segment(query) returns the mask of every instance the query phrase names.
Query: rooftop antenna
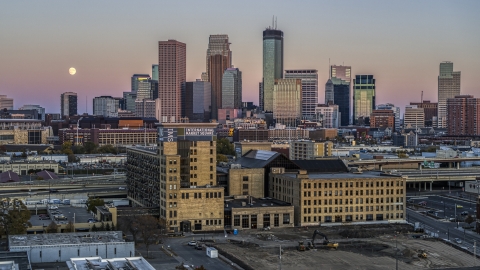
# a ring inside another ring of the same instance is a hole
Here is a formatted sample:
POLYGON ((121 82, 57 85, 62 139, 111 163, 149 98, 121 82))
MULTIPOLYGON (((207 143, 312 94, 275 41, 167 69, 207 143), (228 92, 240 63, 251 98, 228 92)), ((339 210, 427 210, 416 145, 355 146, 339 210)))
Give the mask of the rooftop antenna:
POLYGON ((329 59, 329 68, 328 66, 329 72, 329 79, 331 79, 331 71, 330 58, 329 59))
POLYGON ((277 28, 277 16, 275 19, 275 31, 277 28))
POLYGON ((423 103, 423 91, 421 91, 421 103, 423 103))
POLYGON ((271 27, 273 30, 274 26, 274 14, 272 17, 272 25, 271 27))
POLYGON ((88 96, 86 94, 86 111, 85 111, 88 115, 87 102, 87 98, 88 96))

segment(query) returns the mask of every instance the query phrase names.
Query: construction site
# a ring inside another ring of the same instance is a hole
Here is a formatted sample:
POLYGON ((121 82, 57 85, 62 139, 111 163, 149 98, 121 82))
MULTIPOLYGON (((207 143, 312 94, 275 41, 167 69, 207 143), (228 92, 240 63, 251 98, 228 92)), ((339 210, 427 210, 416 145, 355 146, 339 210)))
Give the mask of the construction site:
POLYGON ((413 227, 409 225, 389 225, 362 225, 354 226, 289 228, 266 230, 261 231, 251 230, 242 231, 233 237, 229 237, 227 242, 217 243, 213 245, 227 258, 236 263, 244 269, 372 269, 428 269, 469 268, 480 264, 480 259, 475 259, 472 252, 457 247, 441 239, 432 238, 417 232, 412 232, 413 227))

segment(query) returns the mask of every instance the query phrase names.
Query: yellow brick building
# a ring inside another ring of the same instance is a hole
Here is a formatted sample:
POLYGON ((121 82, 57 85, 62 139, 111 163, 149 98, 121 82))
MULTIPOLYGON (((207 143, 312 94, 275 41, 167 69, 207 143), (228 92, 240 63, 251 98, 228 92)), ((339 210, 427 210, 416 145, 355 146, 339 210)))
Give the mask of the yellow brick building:
POLYGON ((320 225, 324 223, 335 223, 340 224, 344 223, 375 222, 405 222, 405 178, 381 176, 379 173, 369 172, 361 174, 346 173, 309 173, 305 170, 300 170, 296 173, 286 173, 283 168, 272 168, 269 178, 269 196, 293 204, 295 211, 295 225, 302 226, 320 225))

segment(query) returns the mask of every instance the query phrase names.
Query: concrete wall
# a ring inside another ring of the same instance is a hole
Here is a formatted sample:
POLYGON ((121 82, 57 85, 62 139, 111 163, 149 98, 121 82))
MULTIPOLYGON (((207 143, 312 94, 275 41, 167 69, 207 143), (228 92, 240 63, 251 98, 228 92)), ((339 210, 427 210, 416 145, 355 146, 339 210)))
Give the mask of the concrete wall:
MULTIPOLYGON (((170 208, 168 202, 167 207, 167 223, 171 220, 177 220, 177 227, 179 223, 187 220, 191 222, 191 230, 195 231, 195 223, 201 222, 202 226, 202 230, 220 230, 224 228, 224 189, 221 187, 213 187, 209 188, 198 188, 180 189, 180 195, 177 199, 178 202, 177 207, 170 208), (169 211, 177 211, 177 217, 169 218, 169 211), (185 197, 188 192, 188 199, 185 197), (195 198, 195 193, 197 194, 197 198, 195 198), (216 193, 216 196, 210 196, 216 193), (211 224, 213 220, 213 226, 211 224), (220 193, 220 198, 218 195, 220 193)), ((166 227, 170 227, 169 222, 166 227)))
POLYGON ((75 257, 100 257, 104 258, 127 257, 131 257, 135 255, 135 248, 133 242, 114 242, 112 243, 100 243, 68 244, 49 245, 27 246, 18 246, 10 247, 10 251, 26 251, 30 259, 31 263, 62 262, 67 261, 75 257))

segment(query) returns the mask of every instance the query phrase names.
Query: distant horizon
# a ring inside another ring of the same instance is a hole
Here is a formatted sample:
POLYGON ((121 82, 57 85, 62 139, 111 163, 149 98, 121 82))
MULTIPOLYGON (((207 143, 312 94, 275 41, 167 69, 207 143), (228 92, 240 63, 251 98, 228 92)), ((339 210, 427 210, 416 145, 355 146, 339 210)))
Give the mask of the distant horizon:
POLYGON ((243 77, 243 102, 253 101, 258 106, 258 84, 262 79, 262 31, 271 24, 273 14, 277 17, 277 29, 284 32, 284 70, 305 69, 318 69, 319 104, 323 102, 325 84, 328 79, 330 65, 352 66, 352 76, 371 73, 376 79, 376 104, 392 103, 403 110, 411 102, 420 102, 422 90, 424 100, 437 102, 437 80, 440 62, 453 61, 455 71, 461 71, 461 94, 479 97, 479 88, 476 84, 476 74, 480 69, 480 36, 477 31, 480 20, 476 13, 480 8, 480 1, 421 1, 386 2, 373 0, 360 2, 354 1, 331 2, 307 1, 294 5, 287 1, 246 1, 223 6, 220 1, 189 1, 162 3, 148 0, 140 5, 127 1, 119 1, 114 5, 97 1, 66 2, 55 0, 48 3, 29 2, 26 10, 24 1, 3 2, 0 12, 0 94, 14 99, 14 109, 29 104, 43 106, 48 114, 60 112, 60 94, 64 92, 76 92, 78 96, 78 113, 92 113, 92 99, 98 96, 122 97, 124 91, 130 91, 130 79, 133 74, 151 74, 151 66, 158 63, 158 41, 174 39, 187 44, 187 82, 199 79, 206 68, 206 52, 210 34, 227 34, 231 43, 233 66, 241 70, 243 77), (71 67, 76 69, 76 75, 68 74, 71 67))

